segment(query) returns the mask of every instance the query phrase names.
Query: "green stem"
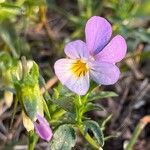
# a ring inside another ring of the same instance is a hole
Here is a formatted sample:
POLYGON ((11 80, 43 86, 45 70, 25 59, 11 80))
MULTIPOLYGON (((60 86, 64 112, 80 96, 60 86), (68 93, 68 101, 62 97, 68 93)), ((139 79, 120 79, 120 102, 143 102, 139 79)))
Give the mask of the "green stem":
POLYGON ((81 124, 82 122, 82 110, 81 109, 82 105, 82 101, 80 96, 78 95, 75 101, 76 117, 76 120, 77 124, 81 124))
POLYGON ((13 112, 10 125, 10 128, 12 128, 13 123, 15 116, 18 104, 18 100, 17 95, 15 100, 13 112))
POLYGON ((35 148, 35 146, 38 140, 38 136, 33 132, 35 131, 30 131, 28 136, 29 142, 28 146, 28 150, 34 150, 35 148))
POLYGON ((76 119, 77 123, 77 127, 78 127, 80 131, 83 136, 91 146, 95 149, 99 150, 100 148, 100 146, 92 139, 94 138, 90 138, 92 137, 87 133, 85 135, 84 130, 82 123, 82 119, 84 112, 84 108, 86 105, 87 101, 87 97, 80 98, 82 97, 78 96, 77 98, 77 102, 75 103, 76 107, 76 115, 77 115, 76 119))
POLYGON ((92 16, 92 0, 87 0, 87 7, 86 5, 87 9, 86 7, 87 11, 86 9, 86 14, 88 18, 92 16))
POLYGON ((136 127, 132 136, 126 148, 124 149, 127 150, 133 150, 133 146, 134 146, 140 134, 144 128, 149 122, 150 124, 150 116, 146 116, 142 118, 136 127))
POLYGON ((94 138, 90 138, 92 137, 87 133, 88 134, 84 134, 84 130, 82 126, 78 126, 78 127, 80 131, 83 136, 87 141, 94 149, 99 150, 100 148, 99 144, 98 146, 97 143, 92 139, 94 138))

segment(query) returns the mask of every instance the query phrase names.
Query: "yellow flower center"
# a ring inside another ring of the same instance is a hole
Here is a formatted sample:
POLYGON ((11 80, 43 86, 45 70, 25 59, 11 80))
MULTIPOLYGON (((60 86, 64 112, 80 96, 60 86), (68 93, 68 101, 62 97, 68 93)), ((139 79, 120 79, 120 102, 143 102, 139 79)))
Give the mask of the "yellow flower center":
POLYGON ((82 60, 79 59, 77 60, 72 64, 71 69, 74 74, 78 77, 85 76, 85 75, 89 70, 89 68, 86 62, 82 60))

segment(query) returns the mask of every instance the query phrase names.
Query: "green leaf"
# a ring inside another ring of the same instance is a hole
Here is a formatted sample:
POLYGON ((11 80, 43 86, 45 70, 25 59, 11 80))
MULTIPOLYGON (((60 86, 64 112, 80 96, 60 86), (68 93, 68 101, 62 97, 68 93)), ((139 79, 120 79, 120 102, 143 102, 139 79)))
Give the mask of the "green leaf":
POLYGON ((34 120, 37 112, 37 100, 35 98, 28 96, 27 96, 23 98, 23 105, 27 114, 31 120, 34 120))
POLYGON ((45 97, 46 101, 50 101, 60 107, 67 111, 72 112, 74 108, 74 107, 73 103, 74 99, 73 97, 64 97, 57 99, 52 98, 47 91, 46 93, 45 91, 44 95, 44 99, 45 97))
POLYGON ((5 69, 3 68, 9 69, 7 68, 12 67, 12 59, 10 55, 9 54, 9 53, 2 51, 0 54, 0 69, 5 69))
POLYGON ((50 149, 53 150, 71 150, 73 146, 74 148, 76 141, 76 135, 74 130, 70 125, 64 124, 66 125, 59 126, 57 130, 55 131, 52 142, 50 146, 50 149))
POLYGON ((104 106, 101 106, 101 105, 97 103, 98 104, 94 104, 90 102, 86 105, 85 110, 85 112, 93 110, 104 111, 106 110, 102 107, 104 106))
POLYGON ((112 115, 109 115, 109 116, 105 118, 102 122, 100 126, 102 130, 104 130, 106 125, 110 120, 112 117, 112 115))
POLYGON ((39 77, 39 69, 37 64, 33 61, 33 65, 31 69, 31 75, 34 80, 36 80, 37 84, 39 80, 38 81, 39 77))
POLYGON ((0 20, 4 19, 9 18, 16 15, 21 14, 21 8, 9 2, 10 3, 7 3, 3 2, 5 3, 0 3, 0 20))
POLYGON ((100 99, 112 97, 117 97, 118 96, 115 92, 109 91, 103 91, 99 93, 91 93, 88 97, 89 101, 99 100, 100 99))
POLYGON ((14 57, 18 58, 19 57, 18 52, 20 51, 19 47, 20 47, 18 42, 19 40, 16 33, 15 29, 11 23, 6 21, 4 22, 0 25, 0 35, 4 42, 7 44, 11 51, 14 57))
POLYGON ((43 97, 43 103, 44 111, 46 114, 49 120, 50 118, 51 120, 51 116, 46 102, 43 97))
POLYGON ((29 50, 29 45, 24 38, 19 36, 15 27, 15 25, 8 20, 4 20, 6 21, 2 21, 0 24, 0 36, 7 46, 6 48, 10 50, 12 54, 15 58, 19 58, 20 52, 22 52, 22 54, 26 55, 26 54, 29 50))
POLYGON ((88 130, 92 131, 93 134, 98 143, 102 146, 104 145, 104 139, 103 132, 102 132, 98 123, 94 121, 90 120, 86 121, 84 121, 84 125, 85 129, 84 131, 85 135, 88 131, 88 130))

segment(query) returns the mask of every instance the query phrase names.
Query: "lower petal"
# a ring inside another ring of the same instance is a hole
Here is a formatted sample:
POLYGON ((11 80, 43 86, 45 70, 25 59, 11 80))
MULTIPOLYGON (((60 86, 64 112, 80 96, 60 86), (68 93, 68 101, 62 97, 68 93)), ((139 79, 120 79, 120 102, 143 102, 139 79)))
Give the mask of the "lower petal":
POLYGON ((119 78, 120 73, 119 68, 115 65, 110 63, 104 62, 100 62, 96 61, 94 62, 90 62, 89 64, 91 69, 90 70, 90 76, 96 83, 106 85, 111 85, 117 82, 119 78))
POLYGON ((72 64, 77 60, 65 59, 61 59, 57 61, 56 62, 54 66, 55 72, 58 78, 61 82, 64 85, 69 89, 79 95, 85 95, 89 88, 89 72, 88 72, 83 76, 78 77, 72 73, 71 68, 72 64))

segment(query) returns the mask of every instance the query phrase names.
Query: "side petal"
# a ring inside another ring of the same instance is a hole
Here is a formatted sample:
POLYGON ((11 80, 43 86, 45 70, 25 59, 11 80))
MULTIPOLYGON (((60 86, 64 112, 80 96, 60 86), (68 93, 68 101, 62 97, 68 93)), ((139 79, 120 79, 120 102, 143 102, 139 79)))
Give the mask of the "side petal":
POLYGON ((52 137, 53 133, 52 135, 52 131, 46 119, 40 115, 38 113, 37 115, 37 121, 35 122, 34 123, 35 130, 38 135, 43 139, 47 141, 50 141, 52 137))
POLYGON ((116 83, 119 78, 120 73, 119 68, 115 65, 110 63, 104 62, 98 62, 97 61, 89 63, 90 69, 90 76, 96 83, 104 85, 111 85, 115 83, 116 83))
POLYGON ((77 41, 70 42, 67 44, 66 45, 64 50, 66 54, 68 57, 73 59, 80 58, 87 58, 89 55, 89 53, 86 47, 86 45, 83 41, 79 40, 75 40, 77 41))
POLYGON ((104 18, 98 16, 94 16, 92 17, 87 21, 85 29, 86 42, 88 50, 89 50, 91 55, 95 55, 99 53, 108 42, 112 34, 112 29, 110 23, 104 18))
POLYGON ((72 64, 77 60, 65 59, 61 59, 57 61, 56 62, 54 66, 55 72, 55 73, 60 81, 64 85, 69 89, 79 95, 85 95, 89 88, 89 75, 88 71, 84 76, 79 77, 75 76, 71 70, 72 64))
POLYGON ((127 45, 125 39, 120 35, 118 35, 114 37, 109 43, 99 54, 95 56, 96 60, 103 61, 107 62, 114 63, 121 61, 125 56, 127 51, 127 45))

